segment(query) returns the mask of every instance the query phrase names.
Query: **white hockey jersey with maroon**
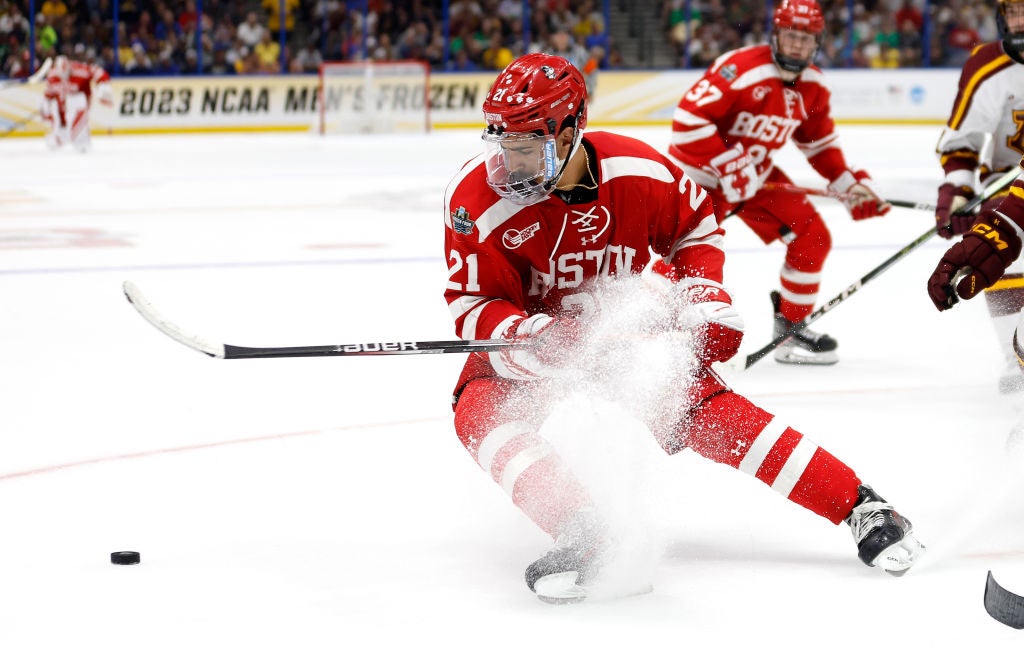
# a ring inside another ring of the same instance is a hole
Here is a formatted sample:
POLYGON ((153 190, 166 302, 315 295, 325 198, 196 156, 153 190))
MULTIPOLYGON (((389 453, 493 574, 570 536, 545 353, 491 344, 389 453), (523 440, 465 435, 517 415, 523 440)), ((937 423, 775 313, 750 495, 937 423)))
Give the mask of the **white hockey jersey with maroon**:
POLYGON ((450 183, 445 198, 446 231, 444 244, 450 273, 445 296, 459 336, 464 339, 499 338, 517 319, 538 313, 556 314, 585 307, 585 292, 596 277, 641 273, 654 254, 666 258, 675 268, 675 277, 699 276, 721 282, 724 257, 722 245, 723 236, 708 195, 661 154, 643 142, 611 133, 594 132, 585 134, 581 150, 590 146, 589 161, 598 184, 595 200, 570 205, 555 194, 538 203, 521 207, 498 196, 488 185, 482 156, 468 162, 450 183))
POLYGON ((830 94, 820 69, 813 65, 804 70, 793 83, 784 82, 773 60, 770 45, 756 45, 735 50, 720 56, 697 83, 683 96, 674 113, 669 154, 681 163, 687 174, 704 187, 717 188, 718 180, 710 165, 715 158, 738 145, 749 149, 755 161, 761 184, 772 168, 774 153, 792 139, 815 170, 831 182, 848 170, 831 115, 830 94))
POLYGON ((110 81, 109 74, 101 67, 88 63, 70 61, 67 76, 53 70, 48 74, 44 91, 44 98, 57 100, 62 110, 69 96, 80 93, 85 95, 87 103, 91 98, 93 86, 110 81))

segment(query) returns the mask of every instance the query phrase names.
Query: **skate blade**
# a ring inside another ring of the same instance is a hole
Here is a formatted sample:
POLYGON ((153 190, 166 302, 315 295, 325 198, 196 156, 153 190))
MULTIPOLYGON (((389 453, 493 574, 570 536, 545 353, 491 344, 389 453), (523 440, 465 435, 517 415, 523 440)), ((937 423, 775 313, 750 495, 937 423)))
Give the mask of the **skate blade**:
POLYGON ((617 599, 649 593, 653 591, 653 586, 648 583, 628 585, 616 584, 607 588, 600 583, 593 585, 580 585, 576 583, 578 577, 577 573, 572 571, 548 575, 537 580, 534 585, 534 591, 539 599, 545 603, 558 605, 579 603, 585 600, 602 601, 617 599))
POLYGON ((902 539, 886 548, 876 558, 871 564, 880 568, 889 575, 899 577, 903 575, 914 565, 921 554, 925 551, 926 547, 908 532, 902 539))
POLYGON ((801 352, 791 348, 781 348, 775 352, 774 358, 777 362, 785 364, 804 365, 832 365, 838 363, 839 359, 836 351, 828 351, 819 353, 801 352))

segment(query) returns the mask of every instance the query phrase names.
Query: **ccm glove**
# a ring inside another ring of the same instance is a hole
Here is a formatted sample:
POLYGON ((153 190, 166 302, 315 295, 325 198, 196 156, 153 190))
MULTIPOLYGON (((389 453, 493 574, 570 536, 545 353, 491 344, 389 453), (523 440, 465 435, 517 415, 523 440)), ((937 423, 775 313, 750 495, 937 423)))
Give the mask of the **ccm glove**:
POLYGON ((993 212, 985 212, 980 215, 977 223, 964 235, 962 239, 947 250, 928 281, 928 294, 939 311, 947 310, 957 303, 958 298, 971 299, 979 292, 995 283, 1004 273, 1006 269, 1020 254, 1021 242, 1016 229, 1009 220, 993 212))
POLYGON ((570 317, 552 317, 546 314, 536 314, 527 318, 522 318, 513 323, 501 337, 507 341, 516 342, 516 345, 490 354, 492 364, 500 376, 522 380, 531 380, 539 378, 553 378, 562 375, 574 349, 582 337, 583 329, 577 319, 570 317))
POLYGON ((887 214, 891 209, 891 205, 875 193, 875 186, 867 172, 863 170, 846 171, 828 185, 828 189, 845 195, 848 197, 843 201, 852 217, 856 221, 887 214))
POLYGON ((732 304, 730 295, 720 283, 706 279, 693 278, 680 281, 678 287, 681 291, 682 300, 678 311, 678 322, 682 327, 695 330, 698 341, 696 351, 699 358, 706 363, 723 362, 734 356, 738 351, 743 337, 744 325, 742 318, 732 304))
POLYGON ((729 203, 736 204, 751 198, 757 191, 759 187, 759 181, 756 168, 751 154, 741 146, 736 146, 715 158, 710 163, 711 168, 719 179, 719 185, 724 196, 729 203))
POLYGON ((935 220, 938 234, 943 238, 950 239, 955 236, 961 236, 973 227, 976 220, 976 213, 956 214, 971 199, 975 197, 975 191, 967 185, 959 186, 949 183, 944 183, 939 187, 935 215, 935 220))

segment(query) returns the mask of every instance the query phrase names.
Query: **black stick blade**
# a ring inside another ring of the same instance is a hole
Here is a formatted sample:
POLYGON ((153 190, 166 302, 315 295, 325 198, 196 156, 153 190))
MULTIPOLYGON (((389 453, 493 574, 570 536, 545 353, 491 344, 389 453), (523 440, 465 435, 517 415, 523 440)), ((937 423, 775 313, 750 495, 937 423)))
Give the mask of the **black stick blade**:
POLYGON ((999 622, 1016 629, 1024 629, 1024 598, 1009 591, 998 584, 989 570, 987 578, 984 596, 984 606, 989 615, 999 622))

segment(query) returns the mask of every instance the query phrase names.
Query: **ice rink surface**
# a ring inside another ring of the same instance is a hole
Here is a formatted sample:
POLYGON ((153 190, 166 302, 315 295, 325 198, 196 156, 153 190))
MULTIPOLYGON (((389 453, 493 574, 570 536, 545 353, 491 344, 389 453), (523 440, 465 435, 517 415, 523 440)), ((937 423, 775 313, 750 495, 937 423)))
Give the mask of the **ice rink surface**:
MULTIPOLYGON (((841 363, 832 367, 791 367, 767 358, 729 382, 845 461, 908 517, 929 549, 919 566, 900 579, 859 563, 850 533, 788 502, 754 479, 686 452, 667 458, 637 425, 613 417, 614 408, 572 401, 558 411, 551 431, 580 433, 599 455, 619 455, 617 482, 633 488, 638 519, 661 544, 650 595, 559 608, 538 602, 522 583, 523 569, 550 545, 474 463, 453 433, 449 399, 463 356, 213 360, 161 336, 126 304, 120 284, 132 279, 169 318, 201 336, 235 345, 276 346, 454 338, 444 292, 442 192, 451 174, 478 149, 477 132, 438 132, 426 137, 318 137, 299 135, 97 137, 92 153, 48 152, 39 139, 0 140, 0 285, 1 441, 0 662, 688 662, 1009 661, 1024 649, 1024 635, 992 620, 981 606, 986 571, 1010 589, 1024 594, 1024 474, 1011 432, 1020 420, 1022 398, 1001 396, 995 388, 1003 363, 981 298, 939 315, 923 286, 947 243, 936 237, 814 325, 840 339, 841 363), (140 550, 141 566, 113 567, 110 551, 140 550)), ((939 127, 839 127, 849 160, 870 169, 885 196, 931 202, 941 174, 933 151, 939 127)), ((816 200, 833 231, 835 249, 825 270, 823 303, 929 228, 931 214, 905 209, 855 224, 837 202, 816 200)), ((775 286, 783 247, 762 245, 740 222, 729 221, 727 279, 748 325, 742 354, 761 348, 772 336, 768 291, 775 286)), ((783 152, 779 161, 801 185, 824 185, 796 152, 783 152)), ((663 148, 668 128, 623 129, 663 148)))

